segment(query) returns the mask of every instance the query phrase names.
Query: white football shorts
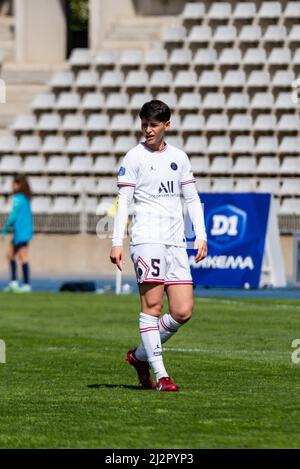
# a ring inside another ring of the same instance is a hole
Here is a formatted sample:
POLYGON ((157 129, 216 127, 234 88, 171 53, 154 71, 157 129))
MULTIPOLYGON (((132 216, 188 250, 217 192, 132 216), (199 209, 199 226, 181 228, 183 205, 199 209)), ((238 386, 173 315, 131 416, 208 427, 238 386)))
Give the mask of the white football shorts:
POLYGON ((184 247, 152 243, 154 244, 146 244, 130 245, 130 253, 134 266, 138 284, 141 284, 145 282, 152 283, 161 283, 166 285, 177 284, 192 284, 192 280, 186 248, 184 247))

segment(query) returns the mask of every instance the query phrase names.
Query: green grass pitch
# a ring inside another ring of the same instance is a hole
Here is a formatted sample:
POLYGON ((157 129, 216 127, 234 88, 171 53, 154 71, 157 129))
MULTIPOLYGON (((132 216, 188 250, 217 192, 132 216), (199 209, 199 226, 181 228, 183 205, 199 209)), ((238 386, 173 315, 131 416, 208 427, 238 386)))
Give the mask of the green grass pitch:
POLYGON ((170 374, 181 387, 180 393, 163 393, 139 389, 135 372, 124 360, 125 352, 139 342, 138 329, 139 297, 133 295, 117 297, 108 295, 76 294, 22 294, 0 294, 0 339, 5 341, 7 349, 7 363, 0 365, 0 423, 0 448, 268 448, 300 448, 299 420, 300 364, 293 364, 291 359, 293 339, 300 338, 299 318, 300 302, 284 300, 210 299, 196 298, 193 318, 165 346, 165 362, 170 374))

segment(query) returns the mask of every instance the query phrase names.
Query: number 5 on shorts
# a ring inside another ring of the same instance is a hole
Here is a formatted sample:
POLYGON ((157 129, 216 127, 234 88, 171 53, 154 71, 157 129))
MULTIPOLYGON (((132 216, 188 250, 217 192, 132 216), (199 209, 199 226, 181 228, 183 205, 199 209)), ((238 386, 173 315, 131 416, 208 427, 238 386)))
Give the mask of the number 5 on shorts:
POLYGON ((151 259, 151 266, 153 270, 152 269, 151 275, 154 277, 159 277, 160 271, 160 266, 159 268, 160 263, 160 259, 151 259))

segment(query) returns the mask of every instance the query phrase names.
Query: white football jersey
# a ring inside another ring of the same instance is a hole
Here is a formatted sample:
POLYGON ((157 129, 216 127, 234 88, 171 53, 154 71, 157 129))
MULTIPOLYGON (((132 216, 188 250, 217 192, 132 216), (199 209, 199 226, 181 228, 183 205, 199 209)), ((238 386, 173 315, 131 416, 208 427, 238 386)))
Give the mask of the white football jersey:
POLYGON ((185 152, 167 143, 162 151, 153 151, 142 142, 128 152, 123 159, 118 175, 118 186, 134 186, 134 204, 131 229, 131 244, 156 243, 186 247, 186 242, 184 232, 184 224, 182 206, 180 198, 181 186, 185 184, 195 183, 190 162, 185 152))

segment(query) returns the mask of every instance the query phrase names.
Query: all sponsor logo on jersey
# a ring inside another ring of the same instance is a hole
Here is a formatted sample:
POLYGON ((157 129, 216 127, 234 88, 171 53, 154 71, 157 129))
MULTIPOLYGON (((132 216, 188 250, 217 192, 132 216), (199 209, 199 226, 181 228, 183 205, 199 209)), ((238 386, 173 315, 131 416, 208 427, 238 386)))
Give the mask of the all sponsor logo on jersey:
POLYGON ((174 193, 174 181, 167 181, 165 182, 161 182, 159 188, 159 194, 163 192, 167 194, 172 193, 174 193))

